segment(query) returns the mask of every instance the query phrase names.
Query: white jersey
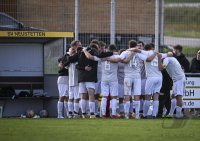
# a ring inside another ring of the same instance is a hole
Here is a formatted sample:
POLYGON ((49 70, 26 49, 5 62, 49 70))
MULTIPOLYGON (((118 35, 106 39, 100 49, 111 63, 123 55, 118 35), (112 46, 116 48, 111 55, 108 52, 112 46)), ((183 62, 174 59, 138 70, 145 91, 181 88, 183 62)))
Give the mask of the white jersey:
POLYGON ((69 86, 77 86, 78 84, 78 72, 76 68, 76 64, 78 63, 71 63, 69 66, 68 70, 69 72, 69 86))
MULTIPOLYGON (((131 60, 126 64, 125 65, 124 70, 125 78, 130 78, 132 79, 137 78, 141 78, 141 69, 140 67, 141 59, 144 60, 146 60, 147 57, 144 55, 140 53, 134 53, 134 54, 131 60)), ((121 59, 123 60, 128 57, 129 53, 129 51, 124 51, 120 56, 121 59)))
POLYGON ((118 64, 118 74, 117 72, 118 79, 118 83, 122 85, 124 84, 124 68, 125 64, 120 62, 118 64))
MULTIPOLYGON (((158 58, 156 55, 153 60, 150 62, 148 62, 145 60, 144 59, 145 63, 146 77, 162 77, 162 74, 160 70, 159 71, 158 62, 158 58)), ((141 51, 141 53, 146 55, 148 57, 154 54, 153 50, 149 50, 151 51, 141 51)))
MULTIPOLYGON (((102 66, 102 82, 108 82, 115 81, 117 82, 118 80, 117 75, 118 67, 118 63, 113 63, 109 61, 103 61, 101 62, 102 66)), ((119 55, 113 55, 109 58, 119 58, 119 55)))
POLYGON ((166 57, 163 61, 163 65, 166 66, 166 69, 168 73, 171 77, 174 82, 175 82, 184 78, 185 78, 185 75, 183 69, 182 69, 180 64, 177 60, 176 58, 172 57, 166 57))

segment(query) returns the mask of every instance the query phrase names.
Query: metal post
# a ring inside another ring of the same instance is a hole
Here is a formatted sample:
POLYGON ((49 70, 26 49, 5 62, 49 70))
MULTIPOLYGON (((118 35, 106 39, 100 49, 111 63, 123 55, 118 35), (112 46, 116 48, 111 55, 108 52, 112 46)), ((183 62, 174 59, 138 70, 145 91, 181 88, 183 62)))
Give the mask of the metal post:
POLYGON ((66 52, 66 45, 67 47, 66 36, 63 40, 63 54, 67 53, 66 52))
POLYGON ((161 22, 160 26, 161 24, 160 29, 160 44, 163 45, 164 45, 164 0, 162 0, 161 3, 161 22))
POLYGON ((116 3, 115 0, 111 0, 111 13, 110 28, 110 44, 115 44, 115 7, 116 3))
POLYGON ((159 0, 155 0, 155 50, 158 51, 159 51, 159 0))
POLYGON ((79 30, 79 0, 75 0, 75 40, 76 40, 80 39, 78 38, 79 30))

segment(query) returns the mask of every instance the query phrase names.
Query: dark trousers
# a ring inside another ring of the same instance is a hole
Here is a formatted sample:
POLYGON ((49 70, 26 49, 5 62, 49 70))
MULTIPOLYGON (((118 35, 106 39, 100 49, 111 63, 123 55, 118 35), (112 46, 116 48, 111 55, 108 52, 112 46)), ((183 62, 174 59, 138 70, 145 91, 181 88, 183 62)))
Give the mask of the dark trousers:
POLYGON ((168 90, 167 90, 162 94, 164 95, 159 95, 159 106, 158 113, 158 117, 162 117, 163 113, 163 111, 164 105, 165 107, 167 110, 166 116, 167 115, 168 115, 170 111, 171 105, 170 91, 168 90))

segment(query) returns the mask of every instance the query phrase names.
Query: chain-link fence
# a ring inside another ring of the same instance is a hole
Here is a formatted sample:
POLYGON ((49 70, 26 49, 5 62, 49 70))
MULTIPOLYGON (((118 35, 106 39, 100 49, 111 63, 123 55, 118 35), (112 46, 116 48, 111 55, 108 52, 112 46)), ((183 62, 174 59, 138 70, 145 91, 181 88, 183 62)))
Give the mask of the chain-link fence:
MULTIPOLYGON (((179 44, 183 46, 184 53, 191 59, 200 47, 200 39, 199 41, 200 33, 200 0, 114 0, 115 3, 115 44, 120 48, 127 48, 128 41, 132 39, 141 40, 147 43, 159 40, 160 44, 174 45, 179 44), (159 21, 156 20, 157 13, 156 12, 156 1, 159 2, 159 21), (159 36, 155 36, 155 29, 159 29, 159 36), (165 42, 160 42, 163 36, 165 42), (159 25, 155 25, 158 21, 159 25)), ((58 31, 61 32, 67 31, 74 32, 75 26, 75 4, 75 0, 4 0, 0 0, 0 7, 1 16, 0 21, 0 30, 34 30, 58 31), (4 18, 9 17, 11 18, 4 18)), ((110 38, 111 30, 110 32, 111 18, 111 3, 113 0, 79 0, 79 5, 78 9, 79 13, 78 19, 79 19, 78 25, 79 29, 79 39, 85 47, 88 45, 92 39, 96 39, 101 40, 109 44, 111 39, 110 38)), ((73 39, 67 39, 67 44, 68 46, 73 39)))

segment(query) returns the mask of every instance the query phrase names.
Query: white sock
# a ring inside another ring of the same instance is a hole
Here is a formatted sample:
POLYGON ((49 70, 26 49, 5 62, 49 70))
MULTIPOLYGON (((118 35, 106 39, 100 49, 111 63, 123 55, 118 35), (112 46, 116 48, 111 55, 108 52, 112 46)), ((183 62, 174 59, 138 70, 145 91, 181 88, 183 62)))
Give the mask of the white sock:
POLYGON ((112 115, 116 115, 117 104, 117 100, 116 99, 112 99, 111 101, 112 109, 112 115))
POLYGON ((57 105, 58 117, 61 117, 62 115, 63 106, 63 102, 58 101, 57 105))
POLYGON ((108 98, 102 98, 101 105, 102 115, 105 115, 106 113, 107 99, 108 98))
POLYGON ((131 102, 130 105, 129 112, 132 113, 133 113, 133 102, 131 102))
POLYGON ((144 102, 143 111, 143 116, 146 117, 149 109, 150 103, 150 101, 149 100, 145 100, 144 102))
POLYGON ((90 115, 92 112, 94 115, 95 109, 95 102, 89 102, 90 115))
POLYGON ((138 115, 139 115, 140 107, 140 101, 134 101, 135 103, 135 114, 138 115))
POLYGON ((79 103, 74 103, 74 112, 79 113, 79 103))
POLYGON ((74 111, 73 108, 73 102, 68 101, 68 110, 69 112, 73 112, 74 111))
POLYGON ((119 109, 120 113, 123 113, 124 111, 124 104, 122 103, 120 104, 119 105, 119 109))
POLYGON ((171 104, 170 113, 168 114, 173 115, 176 108, 176 99, 172 99, 171 102, 171 104))
POLYGON ((98 100, 95 100, 95 113, 97 116, 98 112, 98 100))
POLYGON ((67 117, 68 115, 68 102, 66 101, 64 101, 64 106, 66 114, 67 117))
POLYGON ((126 101, 124 104, 124 107, 125 115, 128 115, 129 113, 130 105, 130 101, 126 101))
POLYGON ((81 107, 82 113, 86 113, 86 109, 87 103, 85 99, 81 99, 81 107))
POLYGON ((156 101, 153 101, 153 109, 152 116, 156 117, 158 112, 159 101, 158 100, 154 100, 156 101))
POLYGON ((176 106, 176 117, 181 117, 182 113, 182 107, 176 106))

